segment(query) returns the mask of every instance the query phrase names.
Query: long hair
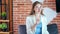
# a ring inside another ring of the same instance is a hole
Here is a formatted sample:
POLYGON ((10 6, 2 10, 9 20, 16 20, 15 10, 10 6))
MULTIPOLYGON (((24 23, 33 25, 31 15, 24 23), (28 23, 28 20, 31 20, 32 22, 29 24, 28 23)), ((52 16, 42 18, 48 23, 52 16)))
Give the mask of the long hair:
MULTIPOLYGON (((37 1, 33 3, 32 8, 30 15, 34 15, 35 13, 34 7, 38 4, 41 4, 42 6, 42 3, 37 1)), ((41 14, 44 15, 42 11, 43 11, 42 9, 41 14)))

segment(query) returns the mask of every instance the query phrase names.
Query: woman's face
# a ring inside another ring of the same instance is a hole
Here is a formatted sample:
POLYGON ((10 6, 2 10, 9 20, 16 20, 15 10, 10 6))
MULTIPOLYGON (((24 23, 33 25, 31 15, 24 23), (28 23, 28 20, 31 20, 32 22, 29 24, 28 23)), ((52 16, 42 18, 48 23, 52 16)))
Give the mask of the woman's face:
POLYGON ((37 4, 34 8, 34 10, 36 14, 41 13, 41 4, 37 4))

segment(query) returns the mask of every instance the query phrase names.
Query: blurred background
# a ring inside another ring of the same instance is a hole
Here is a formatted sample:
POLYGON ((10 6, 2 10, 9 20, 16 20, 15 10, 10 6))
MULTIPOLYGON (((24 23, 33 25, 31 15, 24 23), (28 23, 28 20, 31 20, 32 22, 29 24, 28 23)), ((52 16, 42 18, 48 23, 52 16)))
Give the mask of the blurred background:
MULTIPOLYGON (((14 34, 18 34, 18 29, 19 25, 25 25, 26 21, 26 18, 29 14, 31 12, 32 4, 31 0, 13 0, 13 30, 14 34)), ((60 9, 59 11, 60 7, 59 9, 60 4, 59 6, 60 1, 59 3, 60 0, 45 0, 44 4, 43 5, 44 7, 48 7, 56 11, 57 13, 57 17, 52 20, 51 23, 53 23, 51 24, 56 23, 58 27, 58 33, 60 34, 60 9), (57 11, 56 9, 57 7, 57 11), (56 5, 57 5, 57 6, 56 7, 56 5)))

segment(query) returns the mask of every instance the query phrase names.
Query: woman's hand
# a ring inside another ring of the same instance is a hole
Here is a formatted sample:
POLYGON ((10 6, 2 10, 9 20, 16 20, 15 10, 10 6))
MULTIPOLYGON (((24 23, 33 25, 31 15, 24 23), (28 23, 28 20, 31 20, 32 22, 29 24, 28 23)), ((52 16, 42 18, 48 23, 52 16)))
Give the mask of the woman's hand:
POLYGON ((40 20, 40 17, 37 17, 36 20, 36 24, 39 24, 40 20))
POLYGON ((40 23, 40 16, 37 15, 36 18, 36 23, 31 27, 32 31, 35 29, 36 25, 40 23))
POLYGON ((40 20, 40 16, 42 15, 38 14, 36 17, 36 23, 39 24, 40 20))

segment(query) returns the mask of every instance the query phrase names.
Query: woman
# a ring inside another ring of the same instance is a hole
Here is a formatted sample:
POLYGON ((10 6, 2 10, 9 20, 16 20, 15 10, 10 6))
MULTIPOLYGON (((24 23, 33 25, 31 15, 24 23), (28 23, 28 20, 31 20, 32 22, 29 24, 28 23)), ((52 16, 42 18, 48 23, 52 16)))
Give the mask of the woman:
POLYGON ((27 34, 49 34, 49 32, 47 30, 47 23, 48 25, 47 20, 44 14, 43 15, 42 3, 41 3, 37 1, 33 3, 32 10, 29 16, 27 16, 26 21, 27 34))

